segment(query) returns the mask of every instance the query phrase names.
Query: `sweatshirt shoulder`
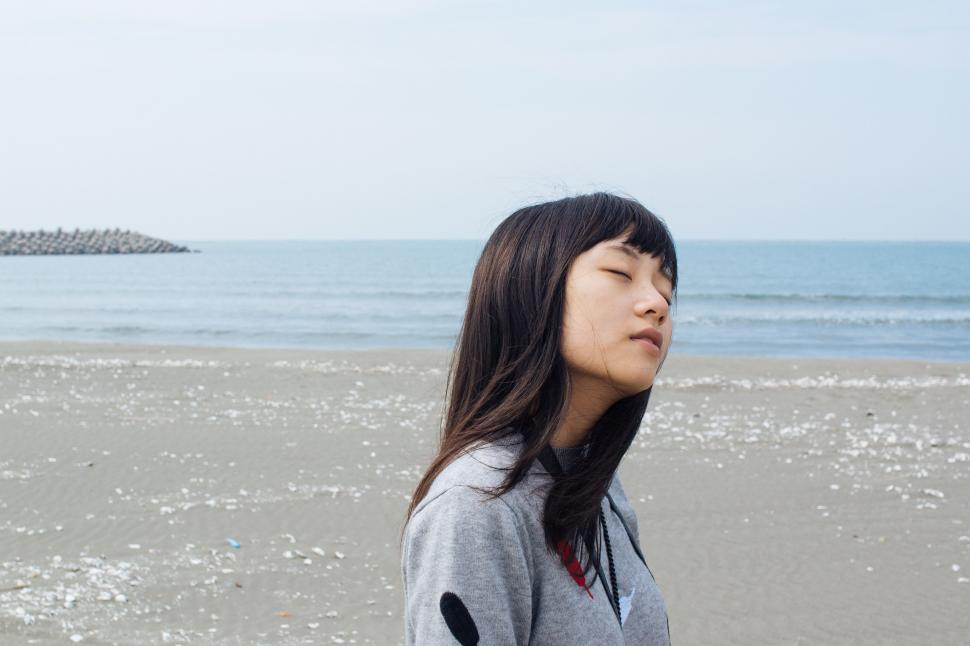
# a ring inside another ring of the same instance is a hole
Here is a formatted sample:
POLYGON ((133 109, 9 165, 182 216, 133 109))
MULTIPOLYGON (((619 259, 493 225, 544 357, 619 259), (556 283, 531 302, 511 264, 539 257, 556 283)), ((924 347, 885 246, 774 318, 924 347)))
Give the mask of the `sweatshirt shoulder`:
MULTIPOLYGON (((470 456, 463 456, 455 461, 459 465, 450 473, 442 472, 406 522, 402 556, 402 572, 407 582, 410 571, 422 567, 429 549, 436 554, 435 561, 469 562, 479 559, 501 560, 511 553, 525 553, 524 546, 530 543, 530 521, 515 489, 497 497, 479 489, 497 486, 504 477, 500 474, 497 478, 480 467, 465 463, 470 456), (512 545, 521 546, 510 551, 512 545)), ((531 554, 524 557, 531 571, 531 554)))
POLYGON ((511 490, 495 499, 479 490, 496 488, 504 482, 524 448, 524 441, 521 436, 514 434, 501 439, 480 443, 467 449, 443 469, 433 481, 426 494, 416 507, 412 515, 416 515, 446 493, 450 492, 446 500, 442 500, 434 507, 497 503, 513 509, 518 506, 524 490, 531 487, 545 471, 537 461, 531 465, 523 479, 511 490))

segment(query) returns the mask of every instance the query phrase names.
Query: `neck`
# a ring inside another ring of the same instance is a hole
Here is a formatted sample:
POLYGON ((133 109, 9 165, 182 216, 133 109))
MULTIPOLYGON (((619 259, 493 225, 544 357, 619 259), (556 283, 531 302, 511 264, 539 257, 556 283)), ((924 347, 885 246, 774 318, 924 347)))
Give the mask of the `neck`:
POLYGON ((569 448, 578 446, 585 442, 588 435, 589 427, 583 428, 571 428, 564 424, 556 432, 550 440, 550 446, 554 448, 569 448))
POLYGON ((576 447, 587 441, 591 429, 596 422, 615 401, 615 397, 606 392, 601 381, 572 375, 572 396, 568 405, 566 414, 562 422, 551 438, 550 444, 553 448, 576 447))

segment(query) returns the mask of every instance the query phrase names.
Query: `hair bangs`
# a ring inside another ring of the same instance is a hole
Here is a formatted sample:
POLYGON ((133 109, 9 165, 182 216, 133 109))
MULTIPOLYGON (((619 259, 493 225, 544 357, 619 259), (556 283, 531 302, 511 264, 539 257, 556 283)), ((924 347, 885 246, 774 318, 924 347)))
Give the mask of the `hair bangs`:
POLYGON ((591 196, 594 202, 591 206, 598 217, 588 219, 594 228, 589 232, 584 247, 589 248, 603 241, 618 238, 644 255, 659 257, 661 271, 670 279, 675 298, 678 280, 676 248, 670 232, 661 218, 653 213, 635 199, 606 193, 596 193, 591 196))

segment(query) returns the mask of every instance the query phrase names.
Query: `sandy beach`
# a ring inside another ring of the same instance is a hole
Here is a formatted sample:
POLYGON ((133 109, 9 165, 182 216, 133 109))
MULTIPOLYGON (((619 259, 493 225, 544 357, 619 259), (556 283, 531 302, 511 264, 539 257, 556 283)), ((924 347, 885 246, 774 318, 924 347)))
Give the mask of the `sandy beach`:
MULTIPOLYGON (((400 644, 404 628, 398 540, 408 496, 435 446, 448 354, 431 350, 325 351, 62 343, 0 342, 0 644, 400 644)), ((672 355, 658 378, 641 434, 620 467, 621 478, 639 517, 643 550, 667 602, 673 644, 967 644, 970 630, 970 364, 884 360, 764 359, 672 355)))

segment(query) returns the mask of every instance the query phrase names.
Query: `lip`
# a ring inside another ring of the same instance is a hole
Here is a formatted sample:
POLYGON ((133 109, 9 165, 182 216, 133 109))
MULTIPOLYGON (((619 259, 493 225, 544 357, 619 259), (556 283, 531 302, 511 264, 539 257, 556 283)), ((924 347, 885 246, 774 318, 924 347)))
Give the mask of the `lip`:
POLYGON ((653 328, 645 328, 630 338, 633 340, 639 342, 653 351, 654 353, 659 354, 663 342, 661 333, 657 330, 653 328))
POLYGON ((660 348, 648 339, 644 338, 633 338, 632 340, 639 343, 645 347, 651 352, 657 355, 661 354, 660 353, 660 348))

